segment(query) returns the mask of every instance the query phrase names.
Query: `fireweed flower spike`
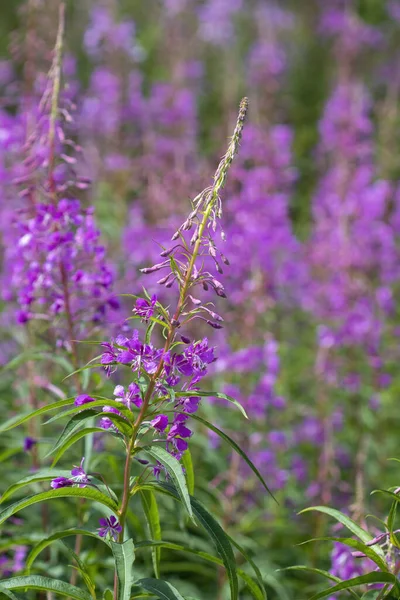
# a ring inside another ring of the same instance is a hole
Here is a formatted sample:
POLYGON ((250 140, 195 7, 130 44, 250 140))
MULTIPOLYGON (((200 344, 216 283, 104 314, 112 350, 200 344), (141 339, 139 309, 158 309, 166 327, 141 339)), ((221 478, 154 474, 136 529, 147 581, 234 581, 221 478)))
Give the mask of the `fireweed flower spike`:
MULTIPOLYGON (((179 460, 188 446, 188 441, 193 433, 188 425, 189 416, 197 411, 201 393, 196 385, 207 374, 208 366, 216 360, 214 348, 209 346, 207 338, 191 341, 178 330, 191 320, 199 317, 214 327, 221 327, 222 317, 211 309, 212 303, 196 299, 191 290, 197 286, 214 290, 218 296, 225 297, 223 285, 204 266, 211 258, 221 273, 219 261, 228 264, 226 257, 218 251, 214 236, 222 214, 221 191, 225 184, 229 168, 238 150, 249 102, 244 98, 241 103, 237 123, 226 153, 221 160, 213 179, 213 183, 195 198, 189 216, 173 236, 174 241, 179 238, 180 242, 169 249, 163 249, 161 256, 164 261, 143 269, 142 273, 147 274, 166 269, 170 272, 159 281, 168 288, 176 283, 179 287, 176 308, 173 313, 158 302, 156 295, 139 298, 132 312, 146 323, 151 321, 145 341, 141 339, 140 331, 134 330, 131 335, 124 334, 102 344, 104 351, 100 361, 108 376, 123 366, 130 369, 133 381, 127 390, 118 384, 114 391, 115 398, 131 410, 139 409, 129 438, 125 437, 127 453, 124 474, 124 487, 119 512, 119 526, 105 519, 100 535, 119 533, 119 540, 123 541, 123 531, 130 495, 131 462, 141 437, 150 433, 160 441, 160 435, 165 441, 166 449, 179 460), (165 343, 163 348, 156 348, 151 341, 152 326, 160 323, 160 319, 163 324, 165 343), (166 403, 171 403, 174 414, 170 417, 166 415, 166 403), (185 238, 188 230, 193 230, 189 237, 185 238)), ((109 417, 102 418, 102 426, 122 435, 118 430, 118 420, 113 424, 114 408, 109 417)), ((75 403, 84 404, 90 402, 90 398, 79 396, 75 403)), ((161 467, 157 462, 153 474, 159 475, 161 467)), ((104 407, 103 412, 111 408, 104 407)))

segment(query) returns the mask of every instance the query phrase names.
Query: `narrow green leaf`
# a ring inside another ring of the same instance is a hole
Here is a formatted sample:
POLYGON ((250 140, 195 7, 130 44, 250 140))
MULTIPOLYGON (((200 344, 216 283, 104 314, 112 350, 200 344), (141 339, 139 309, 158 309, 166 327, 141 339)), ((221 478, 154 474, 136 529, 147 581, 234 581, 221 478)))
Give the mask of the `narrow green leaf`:
POLYGON ((19 453, 23 450, 22 446, 17 447, 9 448, 0 453, 0 463, 5 462, 10 458, 15 455, 19 453))
POLYGON ((70 536, 81 535, 92 537, 104 543, 108 546, 110 546, 106 539, 99 536, 98 534, 88 530, 78 528, 74 528, 56 532, 40 541, 37 545, 32 548, 26 560, 25 567, 28 573, 37 557, 41 552, 53 542, 70 536))
POLYGON ((86 566, 79 556, 75 552, 72 548, 70 548, 62 541, 60 541, 61 544, 66 551, 72 558, 76 564, 76 568, 81 576, 87 587, 93 599, 96 600, 95 589, 95 582, 91 578, 86 566))
POLYGON ((131 590, 133 583, 133 569, 132 567, 135 557, 134 545, 132 539, 130 539, 121 544, 116 542, 109 542, 114 556, 118 581, 118 600, 130 600, 131 590))
POLYGON ((3 595, 5 595, 6 596, 12 600, 18 600, 17 596, 10 591, 5 588, 1 585, 0 586, 0 596, 3 595))
MULTIPOLYGON (((149 528, 151 538, 157 541, 161 540, 161 529, 159 513, 157 503, 154 492, 146 490, 140 490, 140 495, 143 508, 149 528)), ((154 572, 156 578, 160 578, 160 568, 159 568, 161 556, 161 548, 156 546, 152 548, 152 556, 154 572)))
POLYGON ((13 417, 5 422, 0 426, 0 432, 8 431, 16 427, 33 418, 41 415, 47 412, 54 410, 73 404, 76 398, 70 398, 68 399, 59 401, 52 404, 47 405, 38 409, 34 411, 21 416, 17 415, 13 417))
MULTIPOLYGON (((114 400, 108 399, 108 398, 96 395, 91 395, 95 400, 83 406, 75 406, 68 410, 62 412, 56 415, 44 422, 45 425, 65 417, 76 414, 79 414, 87 410, 92 410, 96 408, 102 407, 106 405, 116 408, 125 416, 128 421, 131 420, 131 421, 135 419, 134 413, 127 408, 122 402, 114 400)), ((94 412, 92 416, 99 416, 100 412, 94 412)))
POLYGON ((190 415, 194 420, 198 421, 214 432, 226 442, 230 445, 233 450, 244 460, 253 472, 257 477, 260 482, 266 490, 275 501, 278 505, 278 503, 274 496, 268 487, 258 469, 242 449, 238 445, 237 443, 221 430, 206 420, 201 417, 197 415, 190 415))
POLYGON ((209 392, 201 390, 199 391, 190 390, 190 392, 177 392, 176 395, 178 397, 185 397, 189 396, 202 397, 213 397, 225 400, 235 405, 240 411, 247 420, 248 418, 247 413, 240 403, 232 397, 223 393, 219 392, 209 392))
POLYGON ((84 498, 98 502, 106 506, 116 513, 118 509, 117 503, 107 496, 99 491, 92 488, 67 487, 58 489, 51 490, 30 496, 16 502, 0 512, 0 524, 7 520, 11 516, 24 509, 34 504, 50 500, 66 497, 77 497, 84 498))
MULTIPOLYGON (((151 540, 147 540, 142 542, 137 542, 136 547, 137 551, 143 548, 152 547, 162 547, 170 550, 174 550, 186 553, 192 554, 216 565, 223 566, 225 565, 221 559, 206 552, 194 549, 190 547, 171 542, 161 541, 159 542, 151 540)), ((256 600, 265 600, 265 593, 263 589, 263 585, 261 583, 261 589, 252 581, 251 588, 249 584, 249 576, 241 569, 237 569, 238 574, 245 582, 256 600)))
POLYGON ((372 572, 340 583, 314 595, 309 600, 319 600, 320 598, 324 598, 342 590, 348 590, 354 587, 365 584, 384 583, 389 583, 397 586, 397 579, 393 574, 389 573, 372 572))
POLYGON ((85 591, 63 581, 37 575, 33 575, 31 576, 20 576, 1 581, 2 587, 11 590, 33 589, 53 592, 62 596, 66 596, 74 600, 92 600, 92 596, 85 591))
MULTIPOLYGON (((216 520, 198 500, 193 497, 190 498, 193 512, 198 520, 207 532, 213 541, 226 569, 231 589, 231 600, 238 600, 238 589, 237 568, 232 547, 228 537, 222 528, 216 520)), ((176 498, 180 499, 178 492, 173 486, 167 483, 162 482, 154 485, 156 490, 157 486, 176 498)))
POLYGON ((103 595, 103 600, 114 600, 113 593, 110 589, 106 589, 103 595))
POLYGON ((371 495, 378 493, 389 497, 390 498, 395 502, 398 503, 400 503, 400 495, 398 494, 396 494, 388 490, 382 489, 376 489, 371 492, 371 495))
MULTIPOLYGON (((287 567, 283 569, 280 569, 280 571, 288 571, 292 570, 303 571, 314 574, 322 576, 334 582, 341 583, 342 581, 341 579, 333 575, 327 571, 302 565, 297 565, 295 566, 287 567)), ((360 596, 353 590, 349 589, 350 595, 357 600, 360 600, 360 596)))
POLYGON ((150 592, 154 595, 163 600, 185 600, 183 596, 179 593, 177 589, 169 583, 163 580, 150 578, 145 578, 136 582, 137 585, 150 592))
POLYGON ((190 516, 193 520, 193 513, 185 477, 180 462, 163 448, 156 446, 150 446, 145 448, 146 452, 152 457, 164 466, 171 478, 175 486, 179 496, 190 516))
POLYGON ((191 454, 189 448, 184 452, 181 460, 185 471, 186 480, 188 489, 190 495, 194 495, 195 484, 193 464, 191 454))
POLYGON ((8 498, 21 488, 26 486, 32 483, 37 483, 43 481, 47 481, 61 476, 66 477, 71 477, 71 471, 63 471, 52 469, 43 469, 32 474, 20 480, 8 487, 1 497, 0 502, 1 504, 8 498))
POLYGON ((323 506, 314 506, 302 510, 299 514, 302 514, 311 511, 316 511, 324 513, 334 518, 346 527, 363 542, 365 543, 373 539, 373 536, 363 529, 354 521, 339 511, 335 509, 323 506))
POLYGON ((230 535, 228 537, 232 545, 237 548, 237 549, 242 555, 252 568, 254 572, 261 591, 262 591, 261 596, 264 600, 266 600, 266 594, 265 589, 263 584, 263 580, 261 572, 257 565, 255 563, 242 546, 237 543, 230 535))
POLYGON ((96 433, 104 433, 104 429, 97 427, 90 427, 82 429, 71 435, 59 446, 55 456, 52 462, 52 468, 56 465, 65 452, 79 440, 83 438, 88 435, 96 433))
POLYGON ((322 541, 334 541, 355 549, 365 554, 369 558, 383 571, 389 572, 389 569, 383 557, 385 556, 381 549, 378 545, 373 547, 369 546, 351 538, 341 538, 329 536, 330 537, 325 537, 315 538, 308 540, 298 545, 303 545, 308 543, 322 541))

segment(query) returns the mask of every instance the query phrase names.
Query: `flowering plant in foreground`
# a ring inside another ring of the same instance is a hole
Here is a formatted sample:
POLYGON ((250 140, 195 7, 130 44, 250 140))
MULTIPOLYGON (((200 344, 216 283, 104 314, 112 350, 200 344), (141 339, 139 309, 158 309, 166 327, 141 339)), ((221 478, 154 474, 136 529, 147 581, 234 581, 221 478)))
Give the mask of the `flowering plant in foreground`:
POLYGON ((373 494, 378 494, 391 501, 391 506, 387 517, 385 521, 371 515, 374 519, 374 524, 368 528, 363 524, 363 528, 352 518, 336 509, 324 506, 316 506, 305 509, 301 512, 316 511, 332 517, 338 522, 336 527, 344 527, 351 533, 353 537, 324 537, 312 539, 307 542, 330 541, 334 542, 332 554, 332 567, 330 572, 319 569, 304 567, 289 567, 289 569, 299 569, 324 576, 333 583, 326 589, 313 595, 309 600, 317 600, 324 598, 331 600, 338 600, 342 597, 341 592, 350 592, 352 597, 373 600, 400 599, 400 530, 397 523, 398 504, 400 503, 400 487, 394 487, 388 490, 384 489, 374 490, 373 494), (357 594, 361 589, 363 593, 361 597, 357 594), (380 525, 378 530, 375 521, 380 525))
MULTIPOLYGON (((115 561, 114 591, 105 590, 103 599, 129 600, 134 590, 142 589, 160 598, 183 598, 172 585, 160 579, 160 548, 168 543, 161 540, 156 494, 163 494, 181 502, 193 522, 202 525, 212 538, 220 558, 201 552, 203 559, 225 566, 229 582, 231 599, 236 600, 239 592, 238 573, 230 539, 204 506, 189 493, 193 491, 193 471, 187 442, 192 435, 191 420, 198 420, 225 439, 246 462, 267 489, 256 467, 237 445, 213 425, 196 414, 201 398, 207 396, 219 397, 232 402, 244 412, 235 400, 222 393, 202 391, 199 384, 216 358, 216 352, 205 337, 196 341, 189 338, 185 326, 198 319, 212 328, 220 328, 223 318, 215 312, 212 301, 198 299, 198 287, 225 298, 224 286, 206 266, 215 263, 217 273, 222 273, 221 263, 229 264, 227 258, 218 250, 215 238, 222 212, 220 192, 225 183, 228 170, 238 149, 247 110, 247 99, 242 99, 236 127, 228 148, 215 173, 213 183, 195 198, 189 216, 174 234, 172 246, 161 251, 161 262, 141 270, 144 274, 160 272, 160 285, 177 290, 176 309, 161 305, 156 295, 136 298, 132 318, 145 323, 145 331, 122 332, 110 341, 103 343, 100 364, 109 378, 123 369, 129 374, 129 386, 116 385, 112 399, 81 392, 76 398, 59 401, 3 425, 2 430, 7 430, 40 413, 70 407, 54 418, 71 417, 52 450, 55 465, 67 449, 86 435, 106 431, 121 441, 126 453, 121 497, 109 487, 103 475, 86 471, 84 459, 70 471, 45 470, 37 472, 8 489, 2 496, 3 502, 17 489, 33 482, 50 481, 50 490, 21 499, 4 509, 0 515, 0 524, 22 509, 38 502, 63 497, 72 497, 95 501, 103 506, 107 516, 100 518, 98 532, 82 529, 64 530, 35 546, 27 559, 28 572, 39 552, 53 539, 76 535, 96 536, 111 548, 115 561), (129 529, 128 517, 134 497, 140 497, 153 539, 143 542, 135 551, 148 546, 152 549, 155 578, 135 579, 134 562, 135 548, 129 529), (98 427, 81 427, 88 421, 99 418, 98 427), (163 345, 157 344, 156 328, 160 329, 164 339, 163 345)), ((45 577, 30 575, 3 580, 0 584, 6 591, 30 588, 57 591, 73 598, 97 598, 94 584, 82 565, 79 556, 73 555, 88 591, 84 592, 74 585, 45 577)), ((258 569, 254 567, 258 583, 239 571, 254 598, 264 598, 264 590, 258 569)), ((240 552, 246 557, 245 551, 237 546, 240 552)))

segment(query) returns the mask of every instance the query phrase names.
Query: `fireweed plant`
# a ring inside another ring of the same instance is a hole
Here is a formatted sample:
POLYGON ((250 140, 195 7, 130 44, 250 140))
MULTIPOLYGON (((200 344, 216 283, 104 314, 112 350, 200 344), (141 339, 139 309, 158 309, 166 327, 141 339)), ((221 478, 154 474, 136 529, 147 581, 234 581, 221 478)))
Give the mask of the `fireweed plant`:
MULTIPOLYGON (((300 513, 316 512, 332 518, 337 522, 333 528, 335 532, 342 532, 344 527, 352 536, 334 536, 315 538, 303 543, 330 541, 334 543, 332 555, 332 567, 329 572, 322 569, 304 566, 296 566, 285 569, 302 571, 309 576, 321 576, 329 580, 330 584, 327 588, 312 595, 309 600, 318 600, 324 598, 331 600, 348 597, 369 600, 400 599, 400 530, 398 526, 398 507, 400 500, 400 486, 387 489, 375 489, 372 494, 391 501, 391 505, 387 518, 383 520, 373 515, 367 515, 371 521, 367 526, 366 518, 363 518, 362 526, 343 512, 326 506, 316 506, 305 509, 300 513)), ((399 463, 398 459, 392 459, 399 463)))
MULTIPOLYGON (((49 490, 22 499, 4 509, 0 515, 2 523, 24 508, 53 499, 73 497, 97 502, 106 509, 106 514, 100 518, 97 532, 79 528, 55 532, 35 546, 27 558, 26 569, 29 573, 35 559, 52 541, 73 535, 97 537, 110 547, 115 561, 114 590, 104 590, 103 599, 127 600, 148 595, 163 598, 184 598, 171 584, 160 579, 160 551, 163 546, 183 550, 184 546, 161 541, 156 495, 163 494, 181 503, 193 522, 203 526, 213 540, 219 557, 197 552, 206 560, 225 567, 232 600, 237 599, 239 591, 238 573, 254 598, 264 598, 264 590, 258 569, 250 558, 258 583, 237 567, 231 543, 246 557, 245 551, 229 538, 204 506, 188 492, 193 492, 193 469, 187 442, 192 435, 191 420, 197 420, 225 439, 246 462, 267 489, 255 465, 228 436, 196 414, 201 398, 209 396, 232 402, 247 416, 237 401, 223 393, 202 391, 199 384, 216 358, 216 349, 209 345, 207 338, 189 339, 184 327, 197 320, 214 329, 221 328, 222 317, 215 312, 213 303, 204 297, 204 292, 212 292, 219 297, 225 298, 224 286, 208 267, 214 264, 216 273, 222 273, 221 263, 230 264, 217 245, 216 233, 226 237, 220 226, 222 211, 220 193, 226 181, 228 170, 238 150, 249 102, 244 98, 241 103, 236 126, 227 151, 219 164, 212 183, 193 200, 191 212, 172 237, 172 245, 162 250, 160 263, 142 269, 143 274, 160 273, 159 285, 178 290, 176 308, 162 305, 154 294, 136 298, 132 316, 147 327, 143 335, 137 330, 122 333, 102 344, 101 362, 95 363, 110 377, 123 369, 131 374, 128 386, 116 385, 112 399, 80 392, 77 397, 57 402, 4 424, 2 430, 7 430, 46 412, 70 407, 52 420, 66 416, 70 418, 50 454, 54 454, 53 467, 69 447, 88 435, 106 431, 121 442, 125 451, 122 491, 119 497, 108 485, 106 475, 86 471, 84 458, 69 471, 38 471, 11 486, 1 497, 4 502, 17 490, 34 482, 49 481, 49 490), (127 519, 133 497, 140 497, 153 539, 134 545, 127 519), (137 578, 132 564, 136 553, 146 548, 152 549, 155 578, 137 578), (163 347, 153 342, 158 327, 164 339, 163 347), (98 420, 97 426, 80 427, 93 419, 98 420)), ((2 580, 1 592, 15 599, 14 591, 25 589, 45 590, 73 598, 86 599, 100 597, 81 558, 71 551, 87 591, 65 582, 37 575, 28 575, 2 580)))

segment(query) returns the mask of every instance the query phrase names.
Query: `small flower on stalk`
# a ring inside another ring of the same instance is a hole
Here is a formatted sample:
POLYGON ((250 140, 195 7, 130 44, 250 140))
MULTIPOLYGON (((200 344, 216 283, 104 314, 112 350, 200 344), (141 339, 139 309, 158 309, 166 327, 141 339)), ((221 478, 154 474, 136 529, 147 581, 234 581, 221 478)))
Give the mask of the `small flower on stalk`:
POLYGON ((67 487, 71 487, 74 483, 74 481, 68 478, 64 477, 57 477, 51 481, 51 488, 56 489, 67 487))
POLYGON ((86 487, 86 485, 90 483, 90 480, 88 476, 83 468, 83 464, 85 459, 84 456, 81 461, 80 466, 74 466, 74 467, 71 471, 72 478, 74 482, 74 483, 78 483, 80 488, 82 488, 86 487))
POLYGON ((146 322, 153 316, 154 310, 157 300, 157 296, 153 295, 150 301, 146 299, 142 298, 137 299, 135 308, 133 310, 134 314, 141 316, 143 321, 146 322))
POLYGON ((99 536, 104 538, 109 536, 115 541, 117 541, 120 532, 121 534, 122 528, 118 521, 116 517, 112 515, 108 518, 100 518, 98 523, 102 526, 98 530, 99 536))
POLYGON ((93 398, 86 394, 82 394, 78 396, 77 397, 74 403, 75 406, 81 406, 95 401, 94 398, 93 398))
POLYGON ((150 423, 154 429, 161 433, 164 432, 168 425, 168 416, 166 415, 161 414, 156 416, 150 423))
POLYGON ((121 385, 117 385, 114 390, 114 395, 116 398, 116 400, 121 400, 130 410, 132 403, 139 408, 142 403, 142 399, 140 394, 140 390, 139 386, 135 383, 131 383, 128 387, 128 391, 125 391, 125 388, 121 385))

